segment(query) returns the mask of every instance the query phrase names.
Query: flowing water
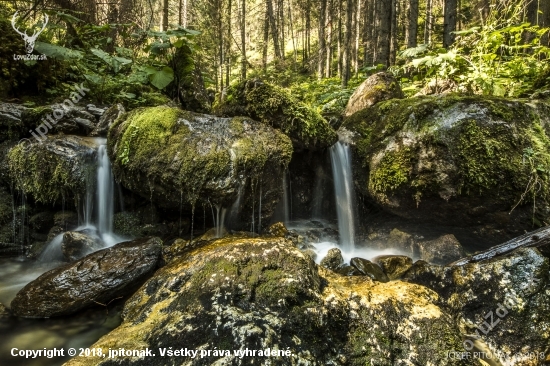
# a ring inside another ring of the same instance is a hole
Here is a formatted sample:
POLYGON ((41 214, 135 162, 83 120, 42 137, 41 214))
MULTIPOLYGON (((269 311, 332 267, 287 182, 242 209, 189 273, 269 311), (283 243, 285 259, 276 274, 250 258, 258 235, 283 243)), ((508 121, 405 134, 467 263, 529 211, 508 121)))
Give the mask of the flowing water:
MULTIPOLYGON (((120 324, 121 303, 113 306, 87 311, 74 316, 50 319, 23 319, 13 318, 5 319, 0 322, 0 365, 26 365, 36 366, 61 364, 67 360, 39 358, 33 360, 19 359, 10 356, 10 348, 31 349, 81 347, 87 347, 95 342, 99 337, 113 329, 120 324)), ((91 174, 92 181, 88 182, 82 210, 84 222, 77 228, 64 228, 81 232, 103 241, 106 248, 124 240, 113 233, 113 223, 115 192, 115 186, 110 164, 106 150, 106 139, 94 139, 97 145, 96 168, 95 174, 91 174)), ((10 258, 0 259, 0 303, 8 307, 19 290, 45 272, 63 264, 61 248, 64 234, 59 234, 50 241, 36 262, 22 258, 10 258)))
POLYGON ((355 200, 352 176, 351 159, 351 152, 350 147, 342 142, 338 142, 330 148, 330 153, 332 166, 334 186, 335 191, 339 233, 340 237, 339 242, 341 248, 343 252, 354 254, 355 246, 355 215, 354 210, 355 200))

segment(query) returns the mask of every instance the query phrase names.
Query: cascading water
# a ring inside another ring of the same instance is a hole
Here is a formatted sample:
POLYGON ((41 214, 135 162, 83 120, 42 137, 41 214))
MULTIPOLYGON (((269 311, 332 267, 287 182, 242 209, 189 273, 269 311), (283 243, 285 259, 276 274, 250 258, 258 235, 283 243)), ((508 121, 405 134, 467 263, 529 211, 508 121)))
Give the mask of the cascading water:
MULTIPOLYGON (((83 210, 84 216, 84 223, 73 231, 82 231, 91 236, 97 237, 103 241, 105 247, 109 247, 124 240, 113 233, 113 222, 114 212, 115 190, 114 178, 112 174, 110 161, 108 157, 106 146, 106 140, 98 138, 94 140, 98 146, 96 159, 95 163, 96 167, 95 182, 89 181, 87 187, 83 210)), ((40 261, 47 262, 58 260, 62 258, 61 247, 63 239, 63 232, 52 239, 40 256, 40 261)), ((94 175, 88 178, 94 178, 94 175)))
POLYGON ((353 253, 355 246, 355 236, 354 193, 352 177, 351 160, 351 154, 350 147, 342 142, 338 142, 330 148, 330 152, 332 167, 335 192, 339 234, 340 238, 339 242, 341 247, 344 252, 353 253))

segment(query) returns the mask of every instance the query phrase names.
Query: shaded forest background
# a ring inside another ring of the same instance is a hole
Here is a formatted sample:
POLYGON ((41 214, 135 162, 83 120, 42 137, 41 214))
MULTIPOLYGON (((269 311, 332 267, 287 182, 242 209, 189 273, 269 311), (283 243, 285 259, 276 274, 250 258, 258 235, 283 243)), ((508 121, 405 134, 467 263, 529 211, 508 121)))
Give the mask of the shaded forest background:
POLYGON ((65 94, 70 85, 84 81, 92 88, 91 97, 102 103, 122 102, 131 106, 154 104, 166 98, 180 102, 184 108, 207 112, 216 98, 222 98, 229 84, 249 78, 260 78, 290 89, 293 94, 326 114, 339 113, 356 86, 372 73, 386 69, 398 77, 407 95, 456 91, 466 93, 508 96, 526 96, 547 83, 549 47, 550 1, 542 0, 234 0, 76 0, 18 0, 0 2, 2 96, 23 99, 29 94, 54 99, 65 94), (13 31, 11 23, 28 33, 41 27, 46 12, 50 20, 35 47, 35 53, 48 55, 48 62, 33 61, 15 62, 12 54, 25 54, 20 36, 13 31))

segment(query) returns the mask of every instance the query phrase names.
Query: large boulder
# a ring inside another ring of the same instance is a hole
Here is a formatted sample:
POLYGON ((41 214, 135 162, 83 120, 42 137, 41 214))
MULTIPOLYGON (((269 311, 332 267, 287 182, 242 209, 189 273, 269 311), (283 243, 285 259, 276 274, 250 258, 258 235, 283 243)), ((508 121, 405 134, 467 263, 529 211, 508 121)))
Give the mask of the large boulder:
POLYGON ((385 72, 379 72, 368 77, 355 91, 350 98, 344 112, 344 116, 348 117, 359 111, 372 106, 382 101, 396 98, 400 99, 405 98, 398 81, 391 75, 385 72))
POLYGON ((255 79, 250 79, 229 87, 221 102, 217 103, 213 108, 216 114, 222 116, 247 116, 278 129, 290 137, 297 151, 304 149, 312 150, 324 148, 332 145, 338 140, 337 135, 326 120, 316 111, 299 101, 283 88, 255 79))
POLYGON ((344 121, 341 131, 353 145, 354 179, 358 191, 391 213, 418 222, 471 228, 473 232, 491 242, 498 242, 517 235, 525 230, 550 221, 550 176, 544 172, 550 171, 550 141, 544 108, 533 103, 496 98, 472 97, 451 95, 443 97, 425 97, 386 101, 356 113, 344 121))
POLYGON ((188 112, 163 106, 151 108, 139 108, 117 119, 109 130, 108 149, 116 179, 125 187, 161 207, 181 210, 182 206, 186 209, 202 204, 218 208, 222 217, 225 210, 229 210, 233 220, 240 211, 242 219, 237 221, 244 228, 250 229, 249 221, 254 222, 256 228, 266 225, 282 193, 282 176, 292 156, 292 144, 284 134, 262 123, 246 118, 224 118, 188 112))
POLYGON ((445 265, 457 260, 466 256, 466 254, 460 243, 453 234, 447 234, 433 240, 421 242, 417 244, 420 258, 430 263, 445 265))
POLYGON ((110 359, 99 357, 78 357, 69 361, 66 366, 85 365, 220 365, 294 365, 391 364, 406 364, 461 365, 447 357, 447 352, 460 346, 460 336, 450 317, 434 304, 439 297, 434 292, 421 286, 397 281, 378 284, 365 277, 344 277, 324 269, 318 270, 311 258, 302 254, 292 243, 281 237, 239 238, 223 238, 187 253, 161 269, 125 303, 122 325, 96 342, 92 347, 106 352, 110 349, 153 350, 154 357, 121 356, 110 359), (159 349, 199 350, 196 358, 172 353, 162 354, 159 349), (256 350, 255 356, 238 357, 233 350, 243 351, 256 350), (280 357, 264 357, 265 352, 289 351, 280 357))
POLYGON ((52 317, 72 314, 84 308, 99 304, 106 304, 114 299, 127 295, 137 288, 157 268, 162 250, 162 241, 157 238, 150 238, 121 243, 114 246, 91 254, 75 262, 61 266, 45 273, 19 291, 11 304, 11 309, 14 315, 22 317, 52 317))
POLYGON ((8 154, 7 159, 11 179, 17 189, 33 196, 36 201, 43 203, 61 203, 62 199, 76 198, 85 194, 87 185, 95 171, 91 168, 95 161, 93 157, 96 151, 95 144, 91 141, 73 136, 51 136, 41 143, 36 142, 24 141, 12 148, 8 154))
MULTIPOLYGON (((532 248, 521 248, 505 256, 466 265, 446 267, 429 264, 420 260, 405 274, 404 279, 431 288, 440 295, 440 305, 456 318, 465 338, 463 343, 464 349, 474 351, 482 346, 498 354, 507 355, 548 354, 550 341, 550 275, 549 260, 540 254, 539 250, 532 248)), ((538 358, 523 359, 518 365, 540 365, 538 358)))

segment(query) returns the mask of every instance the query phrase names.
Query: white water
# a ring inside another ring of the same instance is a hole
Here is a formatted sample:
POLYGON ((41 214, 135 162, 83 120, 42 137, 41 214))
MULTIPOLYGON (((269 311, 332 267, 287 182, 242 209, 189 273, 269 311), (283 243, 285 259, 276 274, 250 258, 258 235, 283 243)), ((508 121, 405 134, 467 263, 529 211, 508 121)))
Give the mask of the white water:
MULTIPOLYGON (((114 212, 115 190, 114 178, 112 174, 111 167, 106 148, 106 139, 102 138, 95 139, 98 146, 96 162, 97 166, 95 178, 95 185, 89 182, 86 193, 83 211, 84 211, 84 224, 76 228, 69 228, 74 231, 82 232, 91 237, 101 239, 105 247, 110 247, 124 240, 125 239, 113 234, 113 222, 114 212)), ((61 248, 63 237, 63 232, 52 239, 38 258, 42 262, 58 261, 63 259, 61 248)))
POLYGON ((352 258, 357 257, 372 260, 376 257, 383 255, 405 255, 407 254, 395 249, 391 248, 381 249, 377 249, 365 247, 361 248, 355 248, 351 251, 343 249, 340 245, 332 242, 322 242, 314 244, 315 249, 312 250, 317 254, 315 261, 318 265, 320 262, 327 254, 329 250, 333 248, 337 248, 341 250, 342 255, 344 262, 349 264, 352 258))
POLYGON ((355 202, 351 164, 351 152, 349 146, 341 142, 338 142, 330 148, 330 152, 332 167, 335 192, 339 234, 339 241, 342 252, 350 253, 353 255, 355 248, 355 223, 354 206, 355 202))

